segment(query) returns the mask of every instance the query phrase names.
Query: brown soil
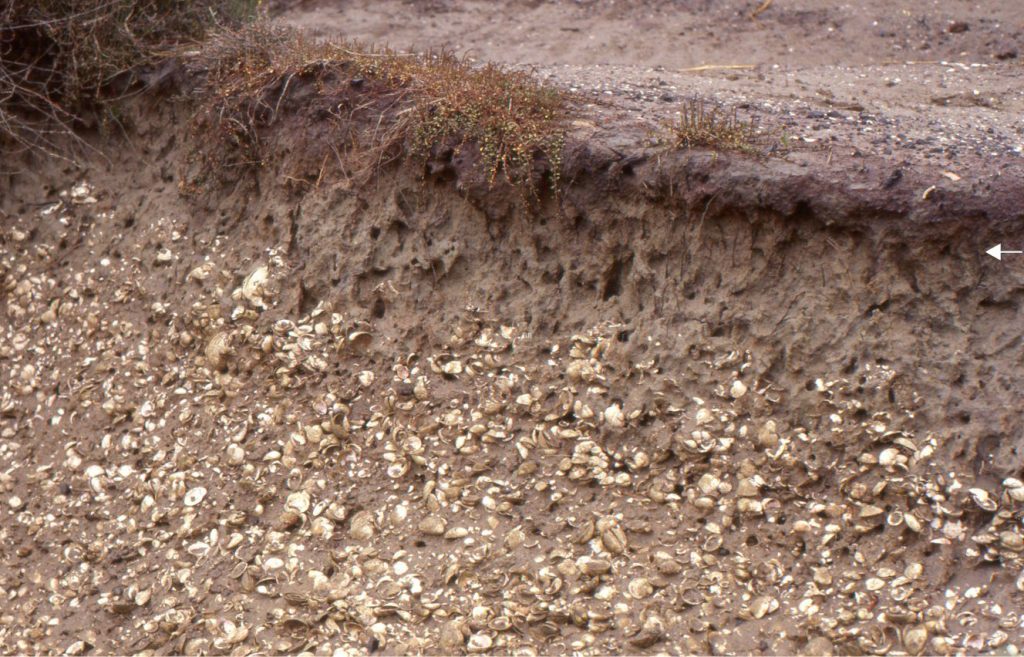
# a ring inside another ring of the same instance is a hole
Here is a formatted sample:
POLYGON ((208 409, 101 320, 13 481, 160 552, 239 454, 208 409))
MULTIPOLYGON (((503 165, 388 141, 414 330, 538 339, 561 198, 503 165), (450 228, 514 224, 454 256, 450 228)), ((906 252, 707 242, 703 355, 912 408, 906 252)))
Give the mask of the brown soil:
POLYGON ((281 176, 303 158, 289 149, 310 121, 296 106, 268 138, 277 158, 233 186, 190 190, 188 105, 168 97, 136 101, 126 122, 128 137, 96 142, 107 155, 75 169, 51 162, 19 162, 0 189, 0 648, 4 653, 177 654, 633 653, 841 654, 1014 652, 1021 645, 1024 425, 1016 404, 1024 379, 1020 318, 1023 261, 985 256, 987 247, 1023 245, 1020 60, 991 58, 1018 45, 1024 13, 1007 1, 985 19, 968 14, 969 3, 944 3, 948 15, 905 13, 899 3, 863 3, 864 10, 777 1, 751 23, 749 3, 507 3, 513 19, 483 9, 492 3, 351 3, 336 11, 308 2, 284 13, 289 21, 341 26, 402 46, 452 43, 510 62, 574 65, 542 70, 596 98, 570 135, 563 194, 526 207, 515 190, 488 187, 471 157, 389 168, 365 187, 336 180, 302 191, 281 176), (762 157, 654 147, 649 134, 676 106, 660 97, 698 91, 723 100, 757 98, 743 111, 827 144, 762 157), (986 68, 899 64, 906 86, 885 87, 878 72, 927 40, 930 58, 986 63, 986 68), (992 106, 929 102, 923 88, 967 89, 979 80, 1000 93, 992 106), (668 70, 705 63, 734 63, 732 42, 747 44, 758 69, 695 74, 668 70), (722 36, 697 40, 706 50, 666 53, 649 45, 681 31, 722 36), (835 109, 857 79, 866 110, 835 109), (830 101, 812 118, 812 92, 785 91, 795 78, 830 101), (831 60, 814 55, 832 39, 839 43, 831 60), (802 44, 771 70, 785 43, 802 44), (966 20, 968 31, 948 33, 949 20, 966 20), (600 51, 615 67, 592 67, 600 51))

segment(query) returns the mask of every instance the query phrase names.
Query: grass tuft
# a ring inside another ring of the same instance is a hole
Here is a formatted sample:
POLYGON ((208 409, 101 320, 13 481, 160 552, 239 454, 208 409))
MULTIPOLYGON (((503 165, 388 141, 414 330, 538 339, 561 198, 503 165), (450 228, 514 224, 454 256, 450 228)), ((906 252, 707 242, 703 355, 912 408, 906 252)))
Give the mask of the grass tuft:
POLYGON ((715 106, 710 107, 702 100, 692 99, 687 102, 678 117, 667 125, 667 140, 674 148, 704 148, 716 150, 732 150, 752 153, 760 137, 757 128, 753 123, 740 120, 736 111, 728 113, 715 106))
POLYGON ((350 174, 353 160, 360 160, 369 174, 395 159, 408 155, 426 160, 453 159, 461 155, 479 157, 490 186, 501 176, 516 185, 536 188, 538 171, 546 167, 557 189, 564 135, 565 98, 561 92, 536 80, 531 74, 491 64, 477 66, 448 52, 412 54, 345 41, 312 41, 293 29, 256 24, 239 31, 223 33, 206 45, 194 65, 204 70, 208 79, 196 128, 204 135, 218 135, 218 141, 202 145, 207 170, 265 165, 273 154, 265 128, 297 113, 311 120, 302 123, 327 123, 327 129, 301 140, 306 157, 322 163, 314 182, 322 180, 326 165, 332 162, 350 174))

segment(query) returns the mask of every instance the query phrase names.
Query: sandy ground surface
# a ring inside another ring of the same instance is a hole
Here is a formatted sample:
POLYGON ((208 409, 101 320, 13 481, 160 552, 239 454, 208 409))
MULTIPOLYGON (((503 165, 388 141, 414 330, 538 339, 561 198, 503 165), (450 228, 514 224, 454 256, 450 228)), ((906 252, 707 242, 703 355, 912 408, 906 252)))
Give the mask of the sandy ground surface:
MULTIPOLYGON (((855 212, 857 184, 882 197, 894 169, 952 190, 1020 170, 1024 9, 1014 2, 773 2, 753 20, 754 2, 385 2, 291 4, 280 17, 325 36, 342 34, 410 47, 444 47, 524 66, 578 89, 593 113, 588 125, 609 150, 620 132, 630 149, 689 94, 704 94, 789 131, 807 147, 775 159, 762 184, 798 186, 800 171, 842 164, 852 196, 782 212, 770 189, 748 191, 766 206, 720 209, 715 192, 694 211, 652 202, 642 184, 656 178, 638 163, 633 183, 595 175, 551 213, 520 222, 406 171, 359 191, 337 186, 298 198, 267 177, 202 202, 179 194, 184 120, 153 110, 125 147, 81 171, 50 165, 2 180, 0 220, 0 652, 65 654, 1017 654, 1024 640, 1024 460, 1014 396, 1024 358, 1018 329, 1024 276, 980 254, 965 223, 941 233, 941 205, 908 237, 885 227, 884 204, 855 212)), ((693 196, 721 171, 709 155, 691 168, 693 196)), ((763 161, 753 160, 732 177, 756 186, 763 161)))
POLYGON ((340 36, 416 50, 447 49, 479 59, 534 67, 540 74, 626 111, 615 118, 656 124, 672 117, 686 98, 701 97, 744 109, 744 116, 780 130, 794 141, 845 154, 876 153, 896 164, 933 165, 961 176, 1023 165, 1024 140, 1024 8, 1017 1, 862 1, 778 0, 752 18, 761 3, 750 0, 714 2, 693 0, 622 2, 611 0, 502 2, 382 0, 378 1, 284 3, 273 10, 280 19, 325 37, 340 36))

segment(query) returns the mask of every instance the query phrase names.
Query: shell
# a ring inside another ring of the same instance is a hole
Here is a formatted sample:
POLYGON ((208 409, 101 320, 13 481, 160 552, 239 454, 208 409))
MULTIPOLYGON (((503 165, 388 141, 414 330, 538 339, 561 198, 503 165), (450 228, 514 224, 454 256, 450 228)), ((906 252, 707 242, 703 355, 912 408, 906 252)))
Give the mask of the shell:
POLYGON ((242 296, 248 301, 255 306, 260 307, 264 306, 263 294, 267 283, 269 280, 269 268, 265 265, 261 265, 251 272, 244 280, 241 288, 242 296))
POLYGON ((627 588, 630 595, 636 599, 642 599, 648 597, 654 592, 654 588, 650 580, 644 577, 633 578, 628 584, 627 588))
POLYGON ((625 426, 625 416, 621 407, 617 404, 612 404, 606 408, 603 414, 606 424, 612 427, 621 428, 625 426))
POLYGON ((359 541, 366 541, 373 537, 376 532, 376 528, 373 515, 369 510, 363 510, 356 513, 352 518, 349 530, 349 536, 353 539, 359 541))
POLYGON ((602 545, 606 551, 612 554, 623 554, 628 546, 628 540, 624 531, 617 525, 613 525, 601 531, 601 541, 602 545))
POLYGON ((419 522, 418 527, 419 531, 425 534, 435 536, 440 536, 444 534, 447 523, 443 517, 432 515, 424 518, 419 522))
POLYGON ((184 497, 183 502, 186 507, 194 507, 201 503, 207 494, 207 489, 201 486, 198 486, 187 491, 184 497))
POLYGON ((220 370, 225 369, 229 357, 233 351, 231 343, 232 341, 230 332, 218 332, 211 337, 205 349, 205 356, 209 365, 215 369, 220 370))
POLYGON ((311 498, 308 492, 302 490, 291 493, 288 497, 286 503, 286 508, 293 510, 301 514, 309 510, 311 503, 311 498))

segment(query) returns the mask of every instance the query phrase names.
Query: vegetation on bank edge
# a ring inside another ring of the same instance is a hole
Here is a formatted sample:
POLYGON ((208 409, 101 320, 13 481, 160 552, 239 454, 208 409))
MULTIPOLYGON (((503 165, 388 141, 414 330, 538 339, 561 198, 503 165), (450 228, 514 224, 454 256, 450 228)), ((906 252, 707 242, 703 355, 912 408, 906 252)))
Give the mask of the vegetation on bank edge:
POLYGON ((200 42, 211 28, 238 26, 255 16, 258 0, 10 0, 0 4, 0 146, 3 142, 56 155, 63 153, 59 141, 81 127, 85 119, 104 109, 130 86, 133 73, 160 60, 166 52, 187 43, 200 42))
POLYGON ((665 125, 667 135, 665 140, 670 147, 687 149, 702 148, 717 150, 731 150, 752 153, 760 139, 756 124, 740 120, 735 109, 730 113, 723 111, 720 107, 708 106, 702 99, 691 99, 686 102, 677 118, 665 125))
MULTIPOLYGON (((442 163, 463 154, 478 159, 490 185, 501 175, 512 184, 535 190, 539 175, 547 174, 554 189, 558 189, 569 104, 566 93, 526 72, 492 64, 476 65, 449 52, 403 53, 344 40, 329 42, 309 40, 296 30, 251 21, 261 0, 43 0, 8 4, 0 10, 0 141, 61 155, 60 140, 108 110, 132 88, 138 74, 189 47, 188 65, 205 83, 196 93, 197 154, 206 173, 257 168, 270 161, 268 129, 287 114, 304 114, 322 126, 304 143, 320 162, 312 182, 320 183, 330 162, 344 174, 375 173, 383 165, 407 155, 442 163)), ((755 126, 700 100, 690 100, 657 139, 663 147, 753 151, 758 138, 755 126)))
POLYGON ((210 169, 227 166, 262 166, 270 154, 261 132, 288 113, 302 113, 326 120, 333 127, 312 148, 328 146, 331 150, 319 156, 325 165, 334 159, 344 171, 354 168, 341 162, 361 161, 363 172, 375 172, 383 164, 407 154, 422 158, 436 157, 444 150, 452 157, 470 145, 476 150, 491 185, 501 174, 512 184, 534 187, 538 161, 546 161, 551 181, 557 188, 568 103, 562 91, 541 82, 529 73, 492 64, 475 65, 446 51, 412 55, 344 40, 330 42, 309 40, 296 30, 258 23, 239 30, 222 33, 210 41, 192 64, 206 74, 207 86, 202 91, 198 128, 208 135, 210 130, 235 149, 237 158, 212 145, 205 152, 210 169))

